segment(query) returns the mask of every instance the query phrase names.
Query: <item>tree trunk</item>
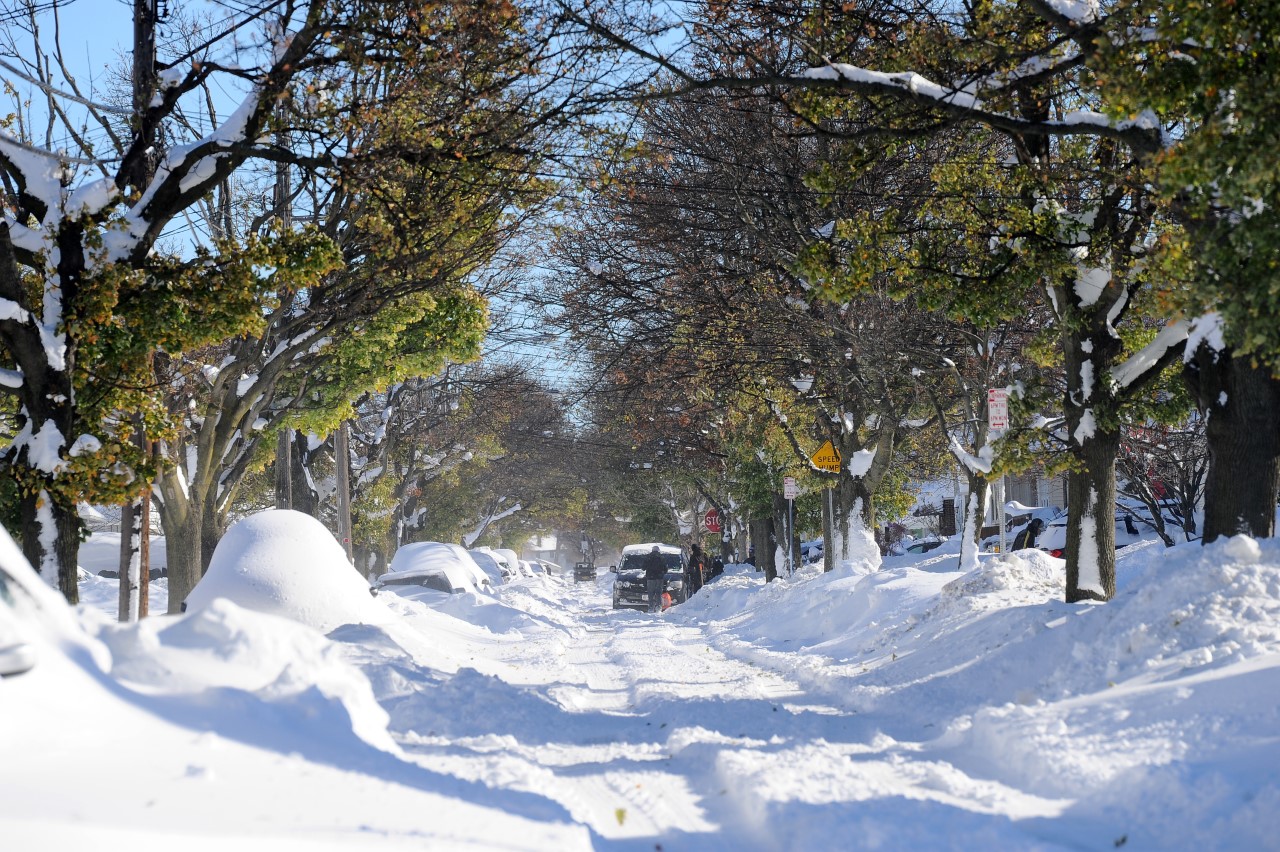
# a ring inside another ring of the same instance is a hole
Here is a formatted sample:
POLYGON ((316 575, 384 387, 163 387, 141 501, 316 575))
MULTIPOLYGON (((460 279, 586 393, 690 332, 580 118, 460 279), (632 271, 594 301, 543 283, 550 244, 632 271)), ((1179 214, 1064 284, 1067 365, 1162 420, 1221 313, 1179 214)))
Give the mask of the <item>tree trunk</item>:
POLYGON ((837 564, 833 546, 834 534, 836 528, 834 510, 834 482, 823 489, 822 518, 822 536, 824 545, 823 562, 824 573, 833 571, 837 564))
POLYGON ((845 472, 841 474, 832 496, 834 512, 832 542, 832 569, 848 564, 859 571, 877 571, 881 562, 881 554, 874 535, 874 495, 864 477, 852 477, 845 472))
POLYGON ((295 430, 290 430, 294 440, 291 453, 292 499, 292 509, 319 518, 319 499, 306 470, 308 443, 308 439, 305 433, 295 430))
POLYGON ((1098 429, 1093 436, 1083 440, 1074 454, 1084 464, 1084 469, 1070 472, 1068 479, 1068 504, 1066 602, 1072 603, 1088 599, 1106 601, 1114 597, 1116 577, 1114 509, 1116 493, 1115 462, 1119 446, 1119 434, 1098 429))
POLYGON ((978 567, 981 546, 982 530, 985 520, 989 488, 989 484, 985 476, 965 469, 968 487, 965 506, 962 514, 963 524, 961 531, 961 552, 958 567, 960 571, 972 571, 978 567))
MULTIPOLYGON (((775 565, 779 572, 789 569, 792 574, 798 566, 799 548, 799 540, 794 528, 794 501, 788 501, 781 494, 775 493, 773 497, 774 503, 773 523, 775 534, 775 543, 778 553, 782 554, 784 561, 782 565, 775 565)), ((775 564, 778 557, 775 554, 775 564)))
POLYGON ((835 482, 832 497, 832 537, 826 543, 825 549, 832 551, 831 566, 832 570, 847 565, 858 572, 873 572, 879 569, 882 557, 874 536, 875 522, 874 495, 888 468, 897 438, 892 430, 882 430, 877 434, 874 444, 862 447, 856 434, 843 432, 831 438, 842 457, 842 468, 835 482), (874 448, 875 456, 863 475, 854 477, 849 467, 856 453, 874 448))
POLYGON ((350 457, 347 422, 343 421, 338 427, 334 436, 336 471, 337 538, 349 561, 353 561, 353 536, 351 499, 350 457))
POLYGON ((196 489, 190 488, 182 481, 182 471, 171 468, 162 474, 157 484, 162 497, 160 503, 161 521, 166 537, 168 569, 167 573, 169 597, 168 612, 173 615, 180 612, 183 602, 202 576, 201 540, 202 536, 203 507, 196 489))
POLYGON ((772 582, 777 576, 777 569, 774 559, 773 517, 769 516, 764 518, 752 518, 749 523, 751 545, 754 551, 755 568, 761 570, 765 573, 766 582, 772 582))
POLYGON ((137 622, 141 615, 141 589, 143 585, 141 551, 142 513, 140 500, 133 500, 122 507, 120 528, 121 538, 119 565, 119 578, 118 620, 123 623, 137 622))
POLYGON ((282 428, 277 435, 274 475, 275 504, 277 509, 290 509, 294 508, 293 489, 293 442, 292 429, 282 428))
POLYGON ((71 605, 79 604, 77 555, 82 524, 75 506, 68 507, 55 502, 45 490, 35 494, 22 496, 20 503, 20 512, 23 530, 22 545, 24 556, 35 569, 46 576, 56 573, 58 588, 71 605))
POLYGON ((1071 306, 1067 313, 1072 321, 1063 321, 1061 333, 1066 383, 1063 405, 1070 450, 1077 464, 1068 477, 1067 495, 1068 505, 1065 600, 1070 603, 1088 599, 1106 601, 1115 595, 1115 525, 1116 463, 1120 442, 1119 430, 1111 425, 1122 402, 1115 389, 1101 379, 1109 374, 1124 346, 1108 325, 1105 299, 1089 306, 1080 306, 1074 289, 1057 287, 1056 303, 1071 306))
POLYGON ((210 499, 206 504, 205 515, 201 523, 201 577, 208 570, 212 557, 217 545, 226 531, 227 525, 227 517, 225 512, 217 512, 213 504, 214 500, 210 499))
POLYGON ((1202 345, 1185 375, 1206 418, 1206 437, 1210 458, 1205 490, 1204 543, 1242 533, 1258 537, 1274 536, 1280 454, 1280 383, 1265 371, 1225 352, 1216 352, 1202 345))

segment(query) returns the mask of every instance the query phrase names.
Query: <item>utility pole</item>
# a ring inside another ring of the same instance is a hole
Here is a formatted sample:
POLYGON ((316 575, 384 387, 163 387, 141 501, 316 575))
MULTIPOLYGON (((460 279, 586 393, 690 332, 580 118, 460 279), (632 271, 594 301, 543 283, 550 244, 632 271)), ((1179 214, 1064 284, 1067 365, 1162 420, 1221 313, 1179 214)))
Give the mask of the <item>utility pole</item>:
POLYGON ((275 481, 276 509, 293 509, 292 482, 292 429, 285 427, 278 432, 275 467, 275 481))
MULTIPOLYGON (((292 478, 292 456, 293 430, 286 426, 280 430, 277 441, 275 471, 276 508, 281 509, 293 509, 292 478)), ((288 230, 292 226, 291 206, 290 173, 288 163, 280 162, 277 167, 274 202, 276 211, 283 229, 288 230)), ((282 147, 287 147, 287 137, 282 129, 277 135, 277 143, 282 147)))
MULTIPOLYGON (((119 577, 120 588, 118 617, 121 622, 135 622, 149 614, 151 492, 149 483, 142 495, 122 507, 120 528, 121 538, 119 577)), ((155 29, 158 21, 158 0, 134 0, 134 35, 132 81, 133 88, 132 117, 133 132, 138 135, 154 133, 144 118, 157 88, 155 29)), ((137 176, 141 192, 154 176, 157 156, 153 153, 146 157, 142 172, 137 176)), ((135 418, 136 440, 148 459, 154 453, 152 443, 145 435, 141 418, 135 418)), ((147 139, 144 147, 154 150, 154 139, 147 139)))
POLYGON ((353 561, 350 475, 350 458, 348 444, 348 423, 344 420, 339 426, 334 439, 335 446, 337 490, 338 536, 349 560, 353 561))

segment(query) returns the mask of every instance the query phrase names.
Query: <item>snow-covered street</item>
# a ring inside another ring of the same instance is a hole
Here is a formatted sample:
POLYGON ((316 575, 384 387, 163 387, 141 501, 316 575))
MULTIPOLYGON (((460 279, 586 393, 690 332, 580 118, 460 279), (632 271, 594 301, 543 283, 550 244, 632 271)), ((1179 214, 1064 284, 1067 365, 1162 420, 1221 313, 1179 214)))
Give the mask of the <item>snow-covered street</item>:
POLYGON ((955 552, 891 558, 877 574, 821 574, 815 567, 768 585, 748 566, 735 566, 688 602, 659 615, 611 608, 611 574, 578 584, 568 575, 521 578, 486 595, 452 594, 431 607, 393 594, 344 596, 348 575, 288 571, 311 585, 273 615, 237 606, 236 578, 254 577, 246 561, 211 587, 221 595, 187 613, 122 626, 89 605, 73 614, 50 592, 41 660, 32 672, 0 682, 4 761, 0 821, 6 849, 139 848, 297 848, 684 849, 1015 848, 1262 849, 1280 845, 1280 548, 1241 537, 1209 547, 1134 547, 1122 560, 1122 592, 1107 606, 1062 604, 1061 562, 1041 554, 984 558, 979 571, 957 574, 955 552), (323 622, 349 620, 324 634, 285 615, 296 606, 323 622))

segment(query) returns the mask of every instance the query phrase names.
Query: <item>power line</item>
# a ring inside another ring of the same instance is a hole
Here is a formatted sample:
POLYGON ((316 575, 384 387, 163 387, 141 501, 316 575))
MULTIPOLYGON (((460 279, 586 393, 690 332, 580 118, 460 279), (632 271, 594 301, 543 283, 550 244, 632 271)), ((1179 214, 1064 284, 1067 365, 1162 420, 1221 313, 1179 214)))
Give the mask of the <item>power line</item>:
POLYGON ((34 15, 60 8, 65 8, 75 2, 75 0, 49 0, 49 2, 37 3, 25 8, 13 9, 0 11, 0 25, 16 23, 29 18, 34 15))

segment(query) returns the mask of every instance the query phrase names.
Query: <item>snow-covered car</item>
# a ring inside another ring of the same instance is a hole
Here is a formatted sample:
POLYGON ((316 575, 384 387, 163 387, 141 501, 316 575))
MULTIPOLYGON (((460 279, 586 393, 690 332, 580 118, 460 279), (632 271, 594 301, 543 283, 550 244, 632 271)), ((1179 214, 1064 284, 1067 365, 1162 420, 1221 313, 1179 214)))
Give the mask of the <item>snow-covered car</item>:
POLYGON ((504 548, 493 548, 486 546, 479 546, 468 552, 475 553, 483 553, 487 555, 497 563, 501 569, 503 581, 508 582, 521 577, 533 576, 533 572, 525 566, 514 551, 504 548))
POLYGON ((521 565, 521 561, 518 555, 515 551, 508 548, 492 548, 491 552, 505 560, 510 567, 515 577, 524 577, 531 576, 531 573, 521 565))
POLYGON ((436 542, 420 542, 405 545, 398 549, 387 572, 375 581, 374 592, 391 591, 406 597, 432 599, 441 594, 487 591, 493 584, 466 550, 459 545, 436 542))
POLYGON ((470 553, 481 553, 486 555, 498 565, 504 582, 508 582, 520 576, 518 568, 506 555, 492 548, 485 546, 481 546, 471 549, 470 553))
POLYGON ((687 600, 687 591, 685 585, 685 562, 681 548, 674 545, 647 543, 623 547, 621 562, 612 569, 616 574, 613 591, 613 609, 634 608, 647 609, 649 602, 644 566, 648 554, 657 546, 665 564, 666 569, 664 589, 671 596, 673 604, 687 600))
MULTIPOLYGON (((1033 519, 1040 519, 1046 528, 1057 520, 1065 521, 1065 511, 1055 506, 1034 507, 1026 506, 1012 501, 1006 505, 1006 520, 1005 547, 1011 548, 1018 533, 1028 526, 1033 519)), ((1000 537, 998 532, 981 539, 981 549, 985 552, 998 552, 1000 548, 1000 537)))
MULTIPOLYGON (((1157 537, 1150 513, 1143 506, 1119 504, 1114 514, 1115 546, 1117 550, 1140 541, 1157 537)), ((1067 517, 1064 515, 1047 526, 1037 538, 1036 547, 1056 557, 1064 558, 1067 541, 1067 517)), ((1184 538, 1182 528, 1175 519, 1167 516, 1163 518, 1166 530, 1177 542, 1184 538)))
POLYGON ((468 551, 471 557, 489 578, 493 586, 501 585, 509 579, 509 569, 504 568, 504 563, 500 563, 494 554, 486 548, 474 548, 468 551))
POLYGON ((910 542, 904 549, 904 553, 911 554, 924 554, 939 547, 948 540, 944 537, 931 537, 910 542))
POLYGON ((242 518, 233 523, 217 544, 205 574, 181 603, 182 611, 194 613, 214 605, 222 597, 239 607, 291 619, 326 633, 339 626, 352 623, 380 624, 394 616, 370 597, 370 584, 351 564, 344 549, 318 519, 299 511, 271 509, 242 518))

